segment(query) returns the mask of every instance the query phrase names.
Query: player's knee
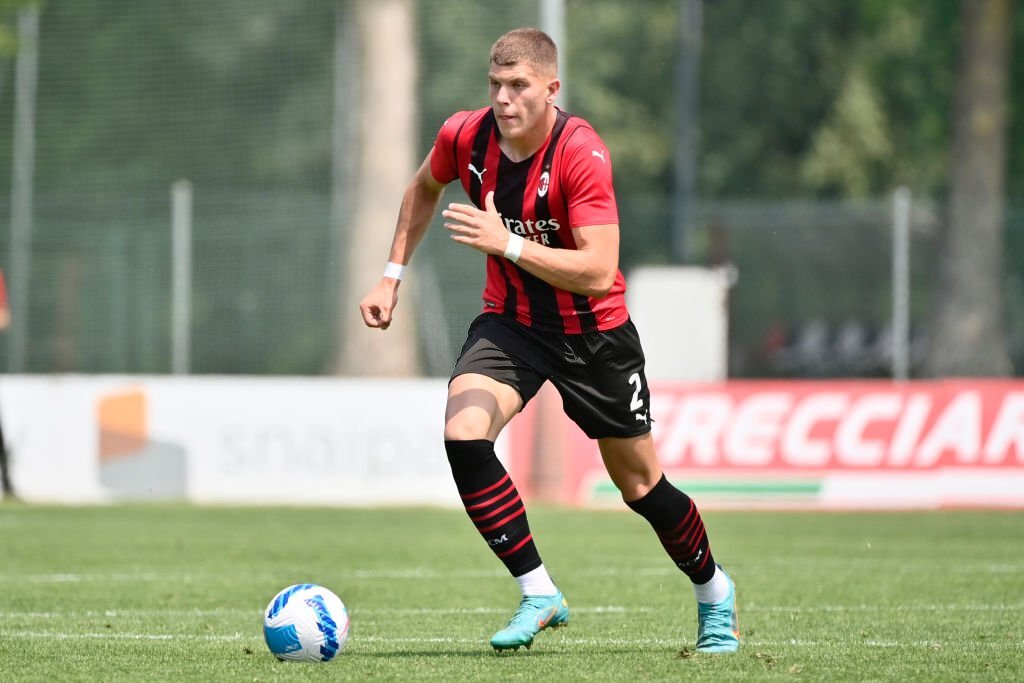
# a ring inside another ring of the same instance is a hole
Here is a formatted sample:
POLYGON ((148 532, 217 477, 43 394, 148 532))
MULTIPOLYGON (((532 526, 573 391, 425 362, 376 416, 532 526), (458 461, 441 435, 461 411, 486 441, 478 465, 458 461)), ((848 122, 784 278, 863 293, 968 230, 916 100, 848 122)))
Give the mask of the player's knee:
POLYGON ((474 418, 470 416, 456 415, 446 421, 444 429, 444 439, 447 441, 465 441, 483 439, 487 439, 489 436, 490 425, 487 421, 474 418))
POLYGON ((605 463, 611 479, 619 490, 624 500, 629 501, 636 500, 643 497, 657 485, 662 476, 661 467, 655 462, 634 459, 626 461, 613 461, 605 463))
POLYGON ((619 490, 623 500, 627 502, 638 500, 646 496, 654 487, 657 483, 656 481, 652 482, 650 477, 640 477, 635 476, 626 478, 612 479, 619 490))

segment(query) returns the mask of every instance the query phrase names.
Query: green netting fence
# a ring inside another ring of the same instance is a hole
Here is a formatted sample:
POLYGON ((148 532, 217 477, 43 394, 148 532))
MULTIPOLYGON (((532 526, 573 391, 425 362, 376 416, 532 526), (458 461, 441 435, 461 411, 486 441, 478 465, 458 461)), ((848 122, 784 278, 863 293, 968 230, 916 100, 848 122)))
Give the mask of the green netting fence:
MULTIPOLYGON (((40 15, 33 214, 26 354, 20 372, 163 373, 171 371, 171 185, 184 178, 194 187, 191 332, 191 372, 318 375, 329 371, 340 339, 336 324, 346 236, 333 228, 331 178, 339 13, 348 4, 306 0, 132 1, 45 2, 40 15)), ((887 372, 882 344, 890 312, 890 198, 858 202, 701 200, 697 216, 701 259, 732 262, 740 277, 731 293, 730 366, 733 376, 878 375, 887 372), (820 323, 825 346, 835 351, 849 329, 859 326, 862 357, 846 364, 834 351, 819 365, 796 354, 799 341, 820 323)), ((437 127, 450 111, 487 104, 483 54, 493 39, 509 28, 539 22, 537 0, 516 0, 504 3, 412 2, 417 14, 419 156, 426 153, 437 127)), ((435 222, 417 258, 439 297, 420 325, 441 331, 422 338, 423 375, 445 375, 479 302, 484 263, 451 243, 435 222)), ((623 270, 666 261, 671 241, 671 198, 667 190, 619 193, 623 240, 623 270)), ((0 267, 11 272, 10 229, 14 112, 14 58, 0 58, 0 267)), ((1007 233, 1007 325, 1016 366, 1024 369, 1024 207, 1009 206, 1007 233)), ((935 227, 942 213, 927 199, 916 205, 912 261, 914 332, 923 329, 934 262, 935 227)), ((0 367, 9 368, 10 335, 0 335, 0 367)), ((620 166, 625 174, 645 161, 625 158, 620 166)), ((623 132, 609 126, 612 141, 623 132)))

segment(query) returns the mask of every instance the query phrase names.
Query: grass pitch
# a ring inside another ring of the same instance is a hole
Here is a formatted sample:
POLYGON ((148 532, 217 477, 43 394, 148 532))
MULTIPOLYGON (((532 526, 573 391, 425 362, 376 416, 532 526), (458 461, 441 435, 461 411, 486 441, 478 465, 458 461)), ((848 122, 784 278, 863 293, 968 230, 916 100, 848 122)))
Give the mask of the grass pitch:
POLYGON ((489 636, 506 622, 518 602, 518 589, 480 540, 462 511, 429 509, 217 508, 181 506, 39 507, 0 504, 0 679, 12 681, 529 680, 839 680, 862 681, 1021 680, 1024 675, 1024 514, 1019 512, 841 513, 710 512, 705 515, 715 554, 737 581, 744 643, 738 655, 694 655, 695 609, 688 581, 670 564, 645 521, 626 511, 572 511, 533 507, 529 518, 545 561, 573 609, 569 628, 539 634, 532 649, 498 657, 488 646, 489 636), (303 580, 320 583, 337 592, 351 609, 352 631, 347 650, 328 664, 279 663, 261 641, 261 610, 279 589, 303 580))

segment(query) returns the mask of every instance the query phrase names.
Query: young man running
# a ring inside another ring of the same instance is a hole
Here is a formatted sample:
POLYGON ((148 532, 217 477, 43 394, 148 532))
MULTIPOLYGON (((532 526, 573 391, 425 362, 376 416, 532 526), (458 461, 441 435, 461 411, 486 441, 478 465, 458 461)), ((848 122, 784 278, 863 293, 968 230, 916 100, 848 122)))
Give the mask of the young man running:
POLYGON ((442 214, 454 241, 488 255, 483 312, 473 322, 449 383, 444 431, 445 445, 453 476, 467 512, 482 537, 519 583, 524 596, 513 618, 489 641, 497 651, 529 646, 539 631, 568 622, 569 606, 545 569, 530 531, 523 501, 494 452, 494 442, 502 429, 547 380, 561 393, 566 414, 598 443, 605 466, 627 505, 648 520, 671 559, 692 580, 698 604, 698 652, 733 652, 739 647, 733 582, 713 559, 702 520, 692 500, 666 480, 657 459, 650 431, 649 396, 641 344, 624 303, 625 282, 618 268, 619 230, 609 151, 589 123, 554 106, 559 87, 556 46, 544 32, 527 28, 511 31, 495 41, 489 57, 490 107, 454 114, 443 124, 432 149, 405 191, 385 274, 359 306, 366 325, 384 330, 391 323, 402 273, 429 224, 447 184, 458 179, 474 204, 451 203, 442 214))

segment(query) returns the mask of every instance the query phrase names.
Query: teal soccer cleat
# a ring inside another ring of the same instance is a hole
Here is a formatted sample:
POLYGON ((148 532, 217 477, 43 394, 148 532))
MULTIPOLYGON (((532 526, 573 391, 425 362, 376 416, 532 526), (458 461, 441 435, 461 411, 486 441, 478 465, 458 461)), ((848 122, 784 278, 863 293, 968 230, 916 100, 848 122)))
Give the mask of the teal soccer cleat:
POLYGON ((530 647, 536 634, 547 628, 557 628, 567 624, 569 616, 569 608, 561 592, 548 596, 524 596, 517 610, 506 627, 494 634, 490 641, 491 646, 497 651, 518 650, 520 646, 530 647))
POLYGON ((698 603, 698 630, 696 648, 698 653, 721 653, 737 651, 740 643, 736 601, 735 585, 731 578, 726 575, 730 589, 726 599, 717 603, 698 603))

